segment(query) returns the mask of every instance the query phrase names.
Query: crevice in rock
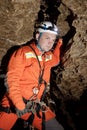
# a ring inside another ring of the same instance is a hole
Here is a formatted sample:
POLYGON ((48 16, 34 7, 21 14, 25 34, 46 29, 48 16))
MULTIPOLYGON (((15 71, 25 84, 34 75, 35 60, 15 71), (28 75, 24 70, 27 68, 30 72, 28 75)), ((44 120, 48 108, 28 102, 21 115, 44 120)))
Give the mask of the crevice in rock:
POLYGON ((42 0, 40 6, 40 10, 39 10, 37 19, 35 21, 35 29, 37 27, 40 22, 45 21, 50 21, 55 24, 56 24, 57 20, 58 20, 58 16, 61 14, 59 10, 58 9, 59 5, 60 7, 61 1, 62 0, 56 0, 52 1, 48 0, 42 0))
POLYGON ((67 17, 66 20, 67 21, 70 28, 70 29, 67 33, 67 34, 63 36, 63 42, 62 53, 61 53, 63 57, 64 55, 65 54, 67 50, 69 50, 71 46, 73 43, 73 38, 76 32, 76 28, 73 26, 72 25, 73 21, 77 18, 77 16, 73 14, 74 13, 70 10, 69 9, 70 13, 67 17), (69 42, 72 38, 72 42, 69 43, 69 42))

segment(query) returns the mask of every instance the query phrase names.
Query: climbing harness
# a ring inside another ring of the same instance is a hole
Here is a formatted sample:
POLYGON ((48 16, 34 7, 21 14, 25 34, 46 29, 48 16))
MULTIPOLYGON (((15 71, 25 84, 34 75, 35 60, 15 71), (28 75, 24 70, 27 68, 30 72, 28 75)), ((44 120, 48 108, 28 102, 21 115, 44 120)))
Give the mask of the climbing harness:
POLYGON ((28 100, 26 105, 29 106, 30 105, 30 101, 32 101, 33 97, 37 96, 36 97, 37 97, 39 91, 40 89, 41 83, 44 83, 45 84, 45 88, 43 94, 41 98, 41 100, 39 100, 36 98, 36 100, 33 101, 32 104, 33 102, 32 109, 32 114, 29 118, 28 120, 30 120, 31 117, 32 121, 31 124, 32 124, 34 117, 34 113, 36 113, 39 118, 41 118, 40 113, 40 109, 42 112, 42 130, 45 130, 45 122, 44 124, 45 120, 45 111, 47 111, 47 107, 45 103, 42 101, 44 100, 48 87, 47 89, 47 84, 45 80, 43 80, 43 76, 44 72, 45 64, 43 64, 43 68, 42 68, 38 57, 34 49, 29 45, 29 46, 33 51, 37 59, 39 66, 40 70, 38 80, 38 86, 33 88, 33 94, 31 98, 30 97, 29 102, 28 100))

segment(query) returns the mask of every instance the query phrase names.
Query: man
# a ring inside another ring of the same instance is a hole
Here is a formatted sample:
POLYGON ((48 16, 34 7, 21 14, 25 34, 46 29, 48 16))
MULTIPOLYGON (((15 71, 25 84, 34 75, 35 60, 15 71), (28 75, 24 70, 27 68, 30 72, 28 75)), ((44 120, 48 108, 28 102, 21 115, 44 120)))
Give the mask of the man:
POLYGON ((24 46, 20 47, 17 51, 14 52, 9 62, 6 78, 7 93, 6 94, 2 100, 2 107, 3 109, 0 114, 0 129, 5 130, 10 130, 13 126, 18 118, 22 118, 22 119, 30 121, 31 117, 33 117, 32 120, 32 125, 39 130, 45 129, 46 130, 63 130, 63 127, 57 122, 55 118, 55 114, 42 102, 43 100, 43 93, 44 93, 50 78, 50 71, 51 67, 52 67, 59 64, 60 60, 60 48, 62 44, 62 39, 59 39, 57 43, 55 43, 59 33, 57 26, 48 21, 46 21, 41 23, 41 24, 37 29, 36 33, 35 34, 35 38, 32 43, 28 44, 28 43, 24 46))

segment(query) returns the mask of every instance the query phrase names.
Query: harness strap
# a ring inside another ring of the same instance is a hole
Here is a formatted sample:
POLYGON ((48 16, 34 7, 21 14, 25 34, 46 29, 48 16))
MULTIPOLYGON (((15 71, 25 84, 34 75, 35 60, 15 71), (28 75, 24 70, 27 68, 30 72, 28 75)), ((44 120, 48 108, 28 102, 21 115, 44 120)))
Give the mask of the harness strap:
POLYGON ((6 107, 0 106, 0 112, 4 112, 9 113, 11 112, 10 107, 6 107))
MULTIPOLYGON (((40 71, 38 82, 38 86, 42 83, 43 79, 42 79, 44 72, 44 68, 42 69, 38 56, 36 52, 32 46, 30 45, 28 45, 33 51, 37 59, 39 65, 40 71)), ((46 82, 46 81, 45 80, 45 82, 46 82)))
POLYGON ((42 130, 45 130, 45 114, 46 113, 42 112, 42 130))

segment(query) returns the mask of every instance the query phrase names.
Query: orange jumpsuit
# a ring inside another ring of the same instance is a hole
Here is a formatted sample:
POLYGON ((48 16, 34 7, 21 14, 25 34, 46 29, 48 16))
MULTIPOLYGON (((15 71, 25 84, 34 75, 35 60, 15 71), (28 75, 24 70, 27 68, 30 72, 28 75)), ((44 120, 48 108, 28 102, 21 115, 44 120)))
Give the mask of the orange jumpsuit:
MULTIPOLYGON (((38 86, 38 80, 40 69, 37 59, 34 52, 33 51, 28 45, 20 47, 21 48, 14 52, 9 62, 7 76, 8 92, 8 94, 3 97, 2 102, 2 106, 5 107, 10 107, 12 103, 17 109, 22 110, 25 108, 25 104, 23 100, 24 97, 27 101, 33 94, 33 88, 38 86)), ((35 44, 36 43, 32 43, 31 45, 37 54, 41 65, 41 68, 45 68, 44 69, 43 79, 48 83, 50 78, 50 68, 56 65, 60 62, 60 48, 62 44, 62 40, 60 39, 54 51, 52 53, 51 51, 47 52, 43 55, 42 56, 40 51, 35 44)), ((4 129, 5 130, 10 130, 15 123, 18 118, 16 114, 14 113, 12 113, 0 112, 0 128, 4 129)), ((46 111, 46 120, 48 120, 56 116, 55 115, 55 114, 51 112, 50 108, 47 113, 46 111)), ((40 99, 44 90, 45 86, 43 83, 42 83, 40 87, 39 94, 38 92, 37 98, 40 99)), ((41 122, 41 118, 40 120, 35 114, 34 122, 33 120, 33 125, 37 127, 39 129, 41 129, 37 122, 41 122)), ((25 113, 21 118, 25 120, 27 120, 30 114, 31 113, 25 113)))

